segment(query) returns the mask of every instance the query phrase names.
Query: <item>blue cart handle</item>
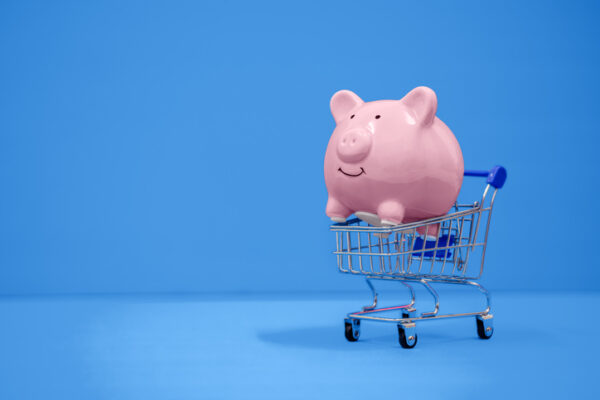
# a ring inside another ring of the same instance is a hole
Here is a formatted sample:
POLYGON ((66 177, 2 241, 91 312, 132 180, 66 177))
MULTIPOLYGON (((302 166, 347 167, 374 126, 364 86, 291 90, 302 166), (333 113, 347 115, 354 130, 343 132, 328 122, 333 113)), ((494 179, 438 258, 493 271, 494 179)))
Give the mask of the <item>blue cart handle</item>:
POLYGON ((494 166, 491 170, 487 171, 475 170, 464 170, 464 176, 468 176, 487 177, 487 183, 494 187, 498 189, 502 188, 505 182, 507 177, 507 173, 505 168, 501 166, 494 166))

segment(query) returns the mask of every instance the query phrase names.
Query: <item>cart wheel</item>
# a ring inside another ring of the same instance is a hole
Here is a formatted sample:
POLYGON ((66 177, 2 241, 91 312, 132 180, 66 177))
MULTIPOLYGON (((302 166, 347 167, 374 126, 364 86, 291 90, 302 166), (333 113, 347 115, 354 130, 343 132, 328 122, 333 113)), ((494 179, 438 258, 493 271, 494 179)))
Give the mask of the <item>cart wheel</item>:
POLYGON ((494 329, 493 326, 493 317, 490 313, 486 315, 480 315, 476 317, 476 321, 477 331, 479 338, 484 339, 489 339, 492 337, 494 329))
POLYGON ((415 332, 415 323, 409 324, 398 324, 399 344, 404 348, 410 349, 415 347, 417 343, 417 335, 415 332))
POLYGON ((346 319, 345 322, 345 336, 347 340, 351 342, 355 342, 359 339, 360 333, 360 320, 352 319, 346 319))

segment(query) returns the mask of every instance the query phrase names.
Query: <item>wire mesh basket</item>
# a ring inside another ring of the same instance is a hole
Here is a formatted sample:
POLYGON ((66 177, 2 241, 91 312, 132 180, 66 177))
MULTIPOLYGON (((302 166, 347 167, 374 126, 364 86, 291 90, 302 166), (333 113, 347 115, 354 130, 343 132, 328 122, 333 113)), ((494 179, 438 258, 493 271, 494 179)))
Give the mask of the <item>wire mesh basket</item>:
POLYGON ((336 232, 336 249, 337 263, 341 272, 356 274, 405 278, 456 279, 467 279, 472 280, 480 278, 483 270, 485 250, 491 217, 492 205, 484 206, 479 202, 469 205, 455 205, 454 212, 443 217, 386 228, 371 227, 357 218, 331 226, 331 230, 336 232), (433 224, 439 224, 439 234, 433 238, 426 234, 433 224), (424 231, 424 235, 420 234, 417 230, 424 231))

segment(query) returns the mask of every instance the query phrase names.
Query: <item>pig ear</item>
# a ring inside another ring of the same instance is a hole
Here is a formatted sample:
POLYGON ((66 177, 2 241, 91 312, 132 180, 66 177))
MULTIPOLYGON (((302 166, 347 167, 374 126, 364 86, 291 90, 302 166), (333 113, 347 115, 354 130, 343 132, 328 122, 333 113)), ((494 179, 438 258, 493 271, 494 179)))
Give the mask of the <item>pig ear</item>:
POLYGON ((401 101, 408 109, 417 124, 420 124, 424 126, 430 125, 434 120, 437 109, 437 98, 435 92, 430 88, 422 86, 423 87, 418 87, 409 92, 401 101))
POLYGON ((347 90, 340 90, 333 95, 330 101, 330 107, 331 111, 336 123, 338 123, 345 118, 347 114, 358 106, 364 103, 362 99, 357 95, 351 91, 347 90))

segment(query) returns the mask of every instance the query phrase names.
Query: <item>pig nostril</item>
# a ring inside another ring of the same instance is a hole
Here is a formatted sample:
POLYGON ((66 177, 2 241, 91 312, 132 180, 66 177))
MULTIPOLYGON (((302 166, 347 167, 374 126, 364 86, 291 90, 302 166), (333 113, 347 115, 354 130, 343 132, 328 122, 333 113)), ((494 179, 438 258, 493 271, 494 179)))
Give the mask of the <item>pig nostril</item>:
POLYGON ((354 163, 366 158, 371 148, 371 139, 366 131, 356 130, 345 131, 338 140, 337 153, 341 160, 345 162, 354 163))

